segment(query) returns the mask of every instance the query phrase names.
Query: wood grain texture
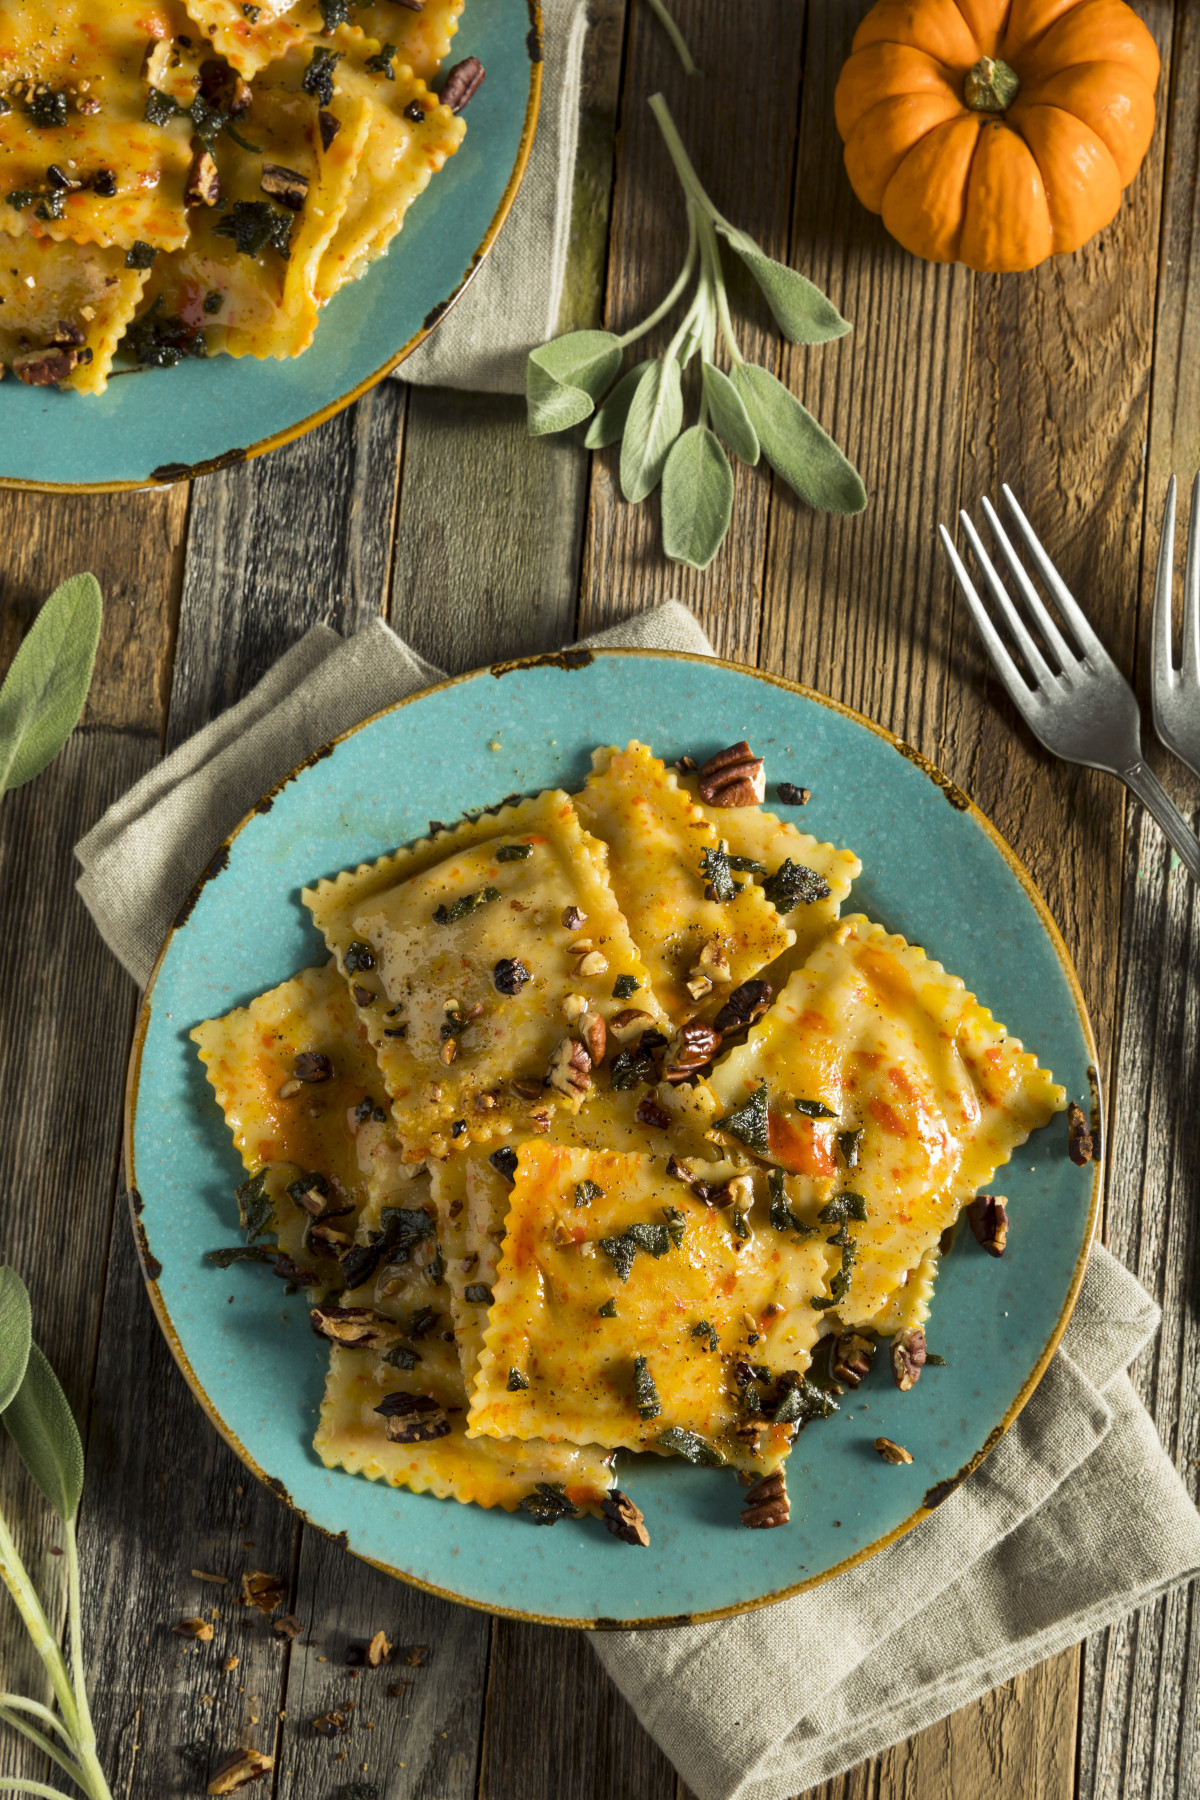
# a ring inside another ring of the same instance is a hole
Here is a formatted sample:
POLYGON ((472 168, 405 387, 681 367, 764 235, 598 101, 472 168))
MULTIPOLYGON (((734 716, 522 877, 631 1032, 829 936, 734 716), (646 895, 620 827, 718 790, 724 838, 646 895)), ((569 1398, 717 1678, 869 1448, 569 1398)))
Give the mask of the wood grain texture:
MULTIPOLYGON (((685 0, 672 10, 706 73, 703 79, 686 78, 668 41, 646 7, 632 9, 624 79, 611 241, 621 249, 610 261, 605 321, 610 330, 625 331, 648 315, 670 288, 686 254, 686 218, 681 190, 646 99, 662 90, 698 172, 716 205, 772 255, 787 257, 798 96, 806 7, 793 0, 758 0, 753 31, 747 31, 742 9, 712 0, 685 0), (753 130, 753 155, 733 154, 753 130)), ((630 508, 619 493, 618 446, 593 457, 579 635, 604 628, 635 611, 674 597, 695 610, 721 655, 753 662, 757 648, 770 488, 764 472, 738 466, 731 530, 723 551, 703 575, 662 558, 658 498, 630 508)), ((775 366, 778 338, 764 304, 727 254, 725 262, 745 357, 775 366)), ((683 315, 683 307, 628 355, 627 365, 662 352, 683 315)), ((695 395, 688 395, 689 418, 694 417, 695 395)))
MULTIPOLYGON (((0 595, 0 656, 6 665, 45 594, 68 575, 92 566, 105 592, 105 611, 92 691, 83 725, 49 769, 0 801, 0 884, 6 928, 0 994, 0 1140, 4 1150, 4 1207, 0 1225, 0 1256, 20 1271, 32 1292, 35 1334, 59 1373, 77 1418, 86 1427, 117 1175, 124 1064, 133 1018, 133 992, 74 893, 73 843, 159 755, 188 495, 178 492, 64 499, 0 493, 0 523, 7 551, 0 595)), ((62 1536, 9 1449, 0 1458, 0 1504, 54 1619, 64 1615, 62 1536)), ((0 1639, 0 1686, 46 1698, 41 1668, 7 1609, 0 1639)), ((0 1742, 0 1772, 45 1778, 46 1766, 4 1734, 0 1742)))

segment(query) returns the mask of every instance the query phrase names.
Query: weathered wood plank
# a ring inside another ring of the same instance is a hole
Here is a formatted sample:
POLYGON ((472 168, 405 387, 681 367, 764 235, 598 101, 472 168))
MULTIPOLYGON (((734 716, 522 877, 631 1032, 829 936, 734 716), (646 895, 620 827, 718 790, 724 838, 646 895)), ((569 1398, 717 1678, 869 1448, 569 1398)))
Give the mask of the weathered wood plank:
MULTIPOLYGON (((6 665, 41 601, 61 579, 90 565, 105 591, 106 609, 92 690, 82 726, 50 769, 0 802, 0 878, 8 927, 0 963, 0 1125, 6 1191, 0 1254, 23 1274, 32 1292, 36 1335, 57 1369, 81 1425, 85 1427, 113 1205, 125 1058, 133 1017, 133 993, 72 890, 77 872, 71 846, 115 798, 158 758, 188 495, 176 492, 76 498, 0 492, 0 531, 7 550, 0 594, 0 664, 6 665)), ((0 1503, 55 1618, 63 1608, 61 1536, 39 1496, 18 1469, 10 1448, 0 1460, 0 1503)), ((0 1638, 0 1686, 44 1696, 40 1667, 10 1611, 0 1638)), ((27 1757, 6 1732, 0 1742, 0 1772, 46 1777, 43 1759, 27 1757)))
MULTIPOLYGON (((751 31, 742 10, 711 0, 689 0, 673 9, 699 63, 707 72, 702 81, 685 77, 669 43, 645 7, 632 11, 624 83, 606 312, 608 329, 625 331, 648 314, 671 286, 686 253, 686 218, 681 191, 646 98, 662 90, 703 182, 722 211, 773 255, 786 257, 806 8, 792 0, 760 0, 751 31), (747 96, 753 96, 753 154, 735 153, 748 139, 747 96)), ((635 509, 622 500, 618 479, 619 446, 593 457, 581 610, 581 632, 597 630, 637 610, 674 597, 694 608, 721 655, 753 662, 758 644, 770 488, 763 472, 738 466, 733 519, 724 549, 703 575, 663 558, 657 497, 635 509)), ((725 259, 744 355, 774 367, 779 339, 765 307, 728 253, 725 259)), ((663 351, 682 316, 682 309, 629 354, 629 364, 663 351)))
POLYGON ((348 635, 383 610, 403 431, 405 389, 385 381, 354 405, 305 437, 257 461, 208 476, 194 487, 179 640, 171 698, 168 749, 174 747, 251 688, 287 648, 311 625, 323 621, 348 635))

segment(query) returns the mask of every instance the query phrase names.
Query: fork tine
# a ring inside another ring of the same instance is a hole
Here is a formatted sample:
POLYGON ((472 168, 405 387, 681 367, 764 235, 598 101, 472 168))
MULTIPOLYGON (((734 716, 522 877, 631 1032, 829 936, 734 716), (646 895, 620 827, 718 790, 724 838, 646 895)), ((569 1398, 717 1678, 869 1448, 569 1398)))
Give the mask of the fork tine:
MULTIPOLYGON (((1037 696, 1028 686, 995 628, 979 596, 951 538, 944 525, 939 525, 939 534, 961 592, 998 676, 1018 710, 1032 724, 1031 713, 1037 702, 1037 696)), ((988 567, 985 557, 983 566, 988 567)))
MULTIPOLYGON (((1064 618, 1073 631, 1086 656, 1090 658, 1098 669, 1115 668, 1107 652, 1037 538, 1010 488, 1004 483, 1002 491, 1018 530, 1046 585, 1052 594, 1064 618)), ((1040 613, 1049 621, 1050 616, 1039 598, 1037 603, 1040 613)))
POLYGON ((1184 589, 1184 608, 1181 664, 1183 673, 1194 683, 1200 685, 1200 473, 1193 483, 1184 589))
MULTIPOLYGON (((1177 494, 1177 479, 1172 475, 1168 485, 1155 579, 1152 625, 1152 678, 1156 729, 1159 725, 1158 691, 1169 692, 1175 681, 1172 659, 1172 605, 1177 494)), ((1188 568, 1189 582, 1193 573, 1193 535, 1196 521, 1193 515, 1193 529, 1189 531, 1188 568)))
MULTIPOLYGON (((1010 628, 1037 684, 1052 691, 1057 687, 1057 679, 1047 664, 998 575, 968 514, 960 511, 960 522, 994 601, 1010 628)), ((996 520, 989 502, 984 498, 981 503, 996 531, 1004 557, 1019 579, 1025 575, 996 520)), ((1068 666, 1075 661, 1068 658, 1068 666)))

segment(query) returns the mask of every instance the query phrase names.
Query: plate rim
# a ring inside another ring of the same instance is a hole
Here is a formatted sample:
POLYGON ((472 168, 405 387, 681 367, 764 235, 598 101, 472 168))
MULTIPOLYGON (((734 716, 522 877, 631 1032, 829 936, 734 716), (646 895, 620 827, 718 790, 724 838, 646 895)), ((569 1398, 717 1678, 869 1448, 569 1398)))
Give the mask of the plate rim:
POLYGON ((222 468, 242 465, 298 439, 347 408, 394 371, 439 326, 471 284, 489 254, 509 214, 526 172, 539 117, 544 65, 543 22, 541 0, 526 0, 530 22, 526 40, 531 78, 515 163, 495 212, 460 281, 448 296, 434 303, 418 331, 378 369, 341 396, 336 397, 302 419, 230 455, 216 456, 182 468, 168 478, 152 475, 136 480, 57 482, 0 475, 0 490, 54 494, 92 494, 133 492, 162 489, 199 479, 222 468))
POLYGON ((1075 1307, 1093 1245, 1099 1213, 1107 1136, 1097 1048, 1083 991, 1069 951, 1048 906, 1019 857, 994 824, 940 768, 895 733, 844 703, 787 677, 712 655, 659 648, 575 645, 559 651, 494 662, 426 686, 374 712, 317 747, 272 785, 215 849, 166 934, 140 1000, 127 1069, 122 1133, 128 1205, 141 1271, 155 1317, 186 1384, 212 1426, 248 1470, 306 1524, 317 1529, 365 1563, 424 1592, 491 1615, 577 1630, 642 1630, 712 1622, 753 1612, 810 1590, 862 1564, 910 1532, 969 1477, 1007 1433, 1036 1390, 1060 1344, 1075 1307), (939 1483, 935 1507, 922 1503, 897 1526, 828 1569, 788 1586, 728 1606, 662 1617, 630 1619, 548 1616, 463 1595, 350 1548, 345 1531, 332 1532, 295 1503, 282 1480, 267 1473, 219 1414, 196 1375, 179 1338, 156 1278, 162 1267, 152 1253, 141 1218, 143 1204, 137 1185, 134 1139, 141 1064, 156 981, 177 932, 184 927, 205 884, 223 868, 231 845, 277 793, 358 732, 418 701, 489 674, 497 676, 540 667, 579 668, 599 658, 646 660, 659 658, 730 670, 820 705, 869 730, 921 770, 957 810, 967 813, 999 852, 1030 901, 1067 980, 1089 1056, 1088 1076, 1099 1121, 1100 1154, 1094 1159, 1087 1220, 1082 1244, 1060 1313, 1032 1369, 1002 1419, 956 1475, 939 1483))

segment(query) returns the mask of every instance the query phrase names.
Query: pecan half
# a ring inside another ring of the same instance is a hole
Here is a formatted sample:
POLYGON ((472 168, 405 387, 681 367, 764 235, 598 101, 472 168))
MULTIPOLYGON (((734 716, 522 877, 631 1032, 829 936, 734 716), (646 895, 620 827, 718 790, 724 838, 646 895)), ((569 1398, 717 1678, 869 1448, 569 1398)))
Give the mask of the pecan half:
POLYGON ((721 1033, 708 1025, 698 1022, 692 1022, 682 1027, 675 1044, 674 1059, 663 1069, 664 1079, 673 1084, 684 1081, 711 1062, 721 1044, 721 1033))
POLYGON ((293 1065, 294 1078, 305 1084, 319 1084, 331 1079, 334 1073, 332 1061, 328 1056, 320 1052, 304 1051, 296 1055, 293 1065))
POLYGON ((545 1081, 551 1088, 570 1097, 581 1099, 590 1090, 592 1061, 585 1046, 577 1040, 566 1038, 561 1041, 551 1060, 545 1081))
POLYGON ((607 1530, 623 1542, 632 1545, 648 1547, 650 1538, 641 1510, 621 1490, 613 1489, 602 1501, 601 1508, 607 1530))
POLYGON ((274 1767, 273 1756, 253 1750, 243 1748, 235 1751, 215 1770, 205 1792, 210 1796, 221 1796, 228 1795, 266 1776, 274 1767))
POLYGON ((219 202, 221 195, 219 172, 214 158, 208 150, 202 146, 195 151, 186 181, 184 195, 186 205, 202 204, 211 207, 219 202))
POLYGON ((597 1066, 603 1061, 607 1046, 607 1031, 604 1019, 600 1016, 588 1014, 580 1022, 580 1036, 587 1049, 593 1067, 597 1066))
POLYGON ((376 1345, 393 1327, 367 1307, 316 1306, 310 1310, 310 1322, 315 1333, 345 1347, 366 1348, 376 1345))
POLYGON ((478 90, 485 78, 485 68, 476 56, 469 56, 451 68, 445 79, 439 96, 441 103, 453 113, 458 114, 478 90))
POLYGON ((374 1409, 386 1419, 386 1434, 389 1442, 414 1443, 431 1441, 448 1435, 451 1428, 446 1414, 440 1403, 431 1396, 415 1395, 400 1392, 387 1395, 382 1403, 374 1409))
POLYGON ((1079 1105, 1072 1100, 1067 1107, 1068 1137, 1068 1153, 1072 1161, 1078 1166, 1084 1166, 1092 1160, 1094 1152, 1094 1143, 1087 1119, 1079 1105))
POLYGON ((880 1437, 874 1440, 874 1449, 883 1460, 892 1465, 910 1464, 914 1461, 912 1455, 900 1445, 885 1437, 880 1437))
POLYGON ((789 1522, 790 1510, 784 1471, 777 1470, 754 1483, 747 1492, 739 1521, 744 1526, 755 1529, 778 1527, 789 1522))
POLYGON ((926 1361, 927 1353, 925 1334, 919 1326, 904 1328, 892 1339, 889 1352, 892 1371, 896 1386, 902 1391, 908 1391, 914 1386, 926 1361))
POLYGON ((701 767, 698 778, 700 794, 707 804, 719 807, 743 807, 762 803, 765 798, 765 773, 762 759, 755 756, 744 739, 718 752, 701 767))
POLYGON ((773 997, 773 988, 770 982, 759 980, 749 980, 734 988, 713 1020, 714 1027, 723 1033, 728 1033, 752 1024, 768 1010, 773 997))
POLYGON ((857 1388, 871 1369, 875 1347, 871 1340, 856 1333, 848 1333, 838 1337, 834 1347, 831 1365, 831 1370, 835 1379, 846 1387, 857 1388))
POLYGON ((262 191, 279 204, 294 212, 298 212, 303 209, 307 195, 309 183, 306 176, 282 165, 266 162, 261 167, 260 184, 262 191))
POLYGON ((968 1206, 967 1213, 971 1229, 980 1245, 993 1257, 1001 1257, 1006 1249, 1008 1223, 1005 1197, 982 1194, 976 1197, 968 1206))

